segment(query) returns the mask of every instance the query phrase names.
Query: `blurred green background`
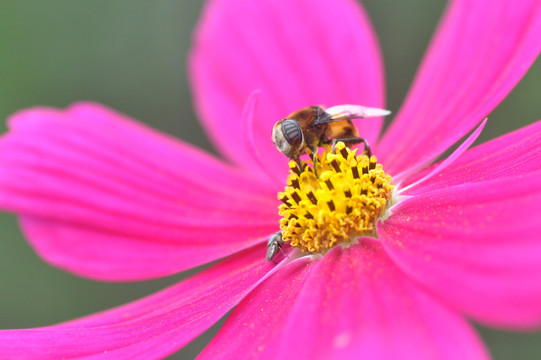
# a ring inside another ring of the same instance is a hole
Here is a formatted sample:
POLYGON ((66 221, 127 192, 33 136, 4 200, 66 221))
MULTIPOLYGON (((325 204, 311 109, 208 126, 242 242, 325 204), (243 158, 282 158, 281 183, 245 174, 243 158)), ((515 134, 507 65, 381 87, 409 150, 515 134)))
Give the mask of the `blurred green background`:
MULTIPOLYGON (((95 0, 91 1, 40 0, 10 1, 3 0, 0 5, 0 118, 4 119, 18 109, 38 105, 63 107, 77 100, 95 100, 130 115, 163 131, 210 150, 210 146, 194 114, 186 74, 186 54, 190 46, 191 34, 202 6, 200 1, 95 0)), ((151 293, 177 281, 188 273, 150 282, 123 284, 102 284, 82 279, 53 268, 41 261, 23 239, 14 216, 0 213, 0 328, 21 328, 51 324, 112 307, 151 293)), ((372 18, 382 45, 387 71, 388 108, 396 112, 408 88, 422 55, 445 4, 442 0, 416 0, 407 2, 367 0, 364 4, 372 18)), ((486 140, 540 119, 539 92, 541 88, 541 62, 537 61, 530 72, 505 101, 491 116, 481 140, 486 140)), ((527 333, 511 333, 479 328, 495 359, 539 359, 541 352, 541 332, 527 333)), ((217 325, 172 357, 180 359, 193 358, 217 331, 217 325)), ((2 121, 1 130, 6 130, 2 121)))

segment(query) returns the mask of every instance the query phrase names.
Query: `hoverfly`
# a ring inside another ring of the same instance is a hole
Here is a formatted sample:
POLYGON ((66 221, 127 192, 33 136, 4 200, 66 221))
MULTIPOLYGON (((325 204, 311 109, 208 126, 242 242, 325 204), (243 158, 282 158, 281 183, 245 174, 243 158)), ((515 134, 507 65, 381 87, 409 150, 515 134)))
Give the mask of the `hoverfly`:
POLYGON ((359 136, 357 130, 351 120, 372 117, 387 116, 391 111, 355 105, 340 105, 325 109, 321 106, 310 106, 294 112, 274 125, 272 133, 272 139, 278 150, 297 163, 300 169, 304 169, 304 165, 301 163, 300 156, 309 152, 315 165, 318 147, 330 145, 334 146, 336 142, 341 141, 348 145, 353 145, 363 142, 365 147, 365 153, 370 156, 370 148, 368 142, 359 136))
MULTIPOLYGON (((301 171, 305 168, 299 157, 309 151, 312 158, 315 175, 318 176, 315 168, 318 147, 331 145, 334 149, 336 142, 341 141, 348 145, 352 145, 364 142, 365 154, 371 156, 370 146, 364 138, 359 137, 357 130, 351 120, 372 117, 387 116, 391 111, 355 105, 341 105, 325 109, 321 106, 310 106, 294 112, 274 125, 272 133, 272 139, 278 150, 297 163, 301 171)), ((270 237, 267 243, 266 261, 271 261, 280 250, 285 254, 282 248, 284 244, 281 232, 277 232, 270 237)))

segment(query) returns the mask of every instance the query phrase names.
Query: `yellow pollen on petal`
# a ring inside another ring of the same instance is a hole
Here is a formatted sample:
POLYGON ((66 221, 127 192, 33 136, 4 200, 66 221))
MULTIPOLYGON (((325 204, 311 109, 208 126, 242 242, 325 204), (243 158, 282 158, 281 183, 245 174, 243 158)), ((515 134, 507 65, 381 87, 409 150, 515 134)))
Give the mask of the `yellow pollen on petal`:
POLYGON ((334 246, 341 244, 345 245, 360 236, 375 236, 375 225, 389 205, 393 187, 390 176, 383 171, 382 165, 378 163, 374 156, 356 155, 357 149, 351 150, 342 143, 338 141, 334 154, 329 147, 317 158, 316 167, 318 177, 311 166, 307 166, 301 171, 293 160, 289 162, 290 172, 284 192, 278 193, 278 197, 282 202, 279 209, 282 240, 304 252, 317 253, 325 253, 334 246))

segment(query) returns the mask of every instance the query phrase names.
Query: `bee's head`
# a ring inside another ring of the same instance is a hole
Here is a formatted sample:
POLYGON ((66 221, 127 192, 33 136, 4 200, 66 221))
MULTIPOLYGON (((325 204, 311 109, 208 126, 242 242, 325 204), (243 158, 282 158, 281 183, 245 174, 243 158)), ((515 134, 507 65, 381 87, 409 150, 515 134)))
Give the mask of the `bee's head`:
POLYGON ((277 148, 288 157, 291 158, 298 157, 304 145, 304 135, 298 122, 290 119, 282 119, 274 125, 272 133, 272 139, 277 148))

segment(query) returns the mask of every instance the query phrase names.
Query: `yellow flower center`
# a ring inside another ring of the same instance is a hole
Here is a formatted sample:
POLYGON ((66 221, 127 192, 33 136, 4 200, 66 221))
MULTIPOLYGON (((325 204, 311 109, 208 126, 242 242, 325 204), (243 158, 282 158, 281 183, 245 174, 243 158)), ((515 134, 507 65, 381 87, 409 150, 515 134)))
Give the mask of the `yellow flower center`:
POLYGON ((283 240, 305 252, 316 253, 324 253, 338 244, 348 244, 360 236, 376 236, 375 231, 376 222, 388 207, 393 187, 390 176, 383 171, 382 165, 378 163, 374 156, 356 155, 356 150, 351 150, 339 141, 333 154, 328 147, 316 160, 317 177, 312 167, 307 166, 301 171, 293 160, 289 162, 290 172, 284 192, 279 193, 278 198, 284 203, 279 206, 280 224, 283 240))

